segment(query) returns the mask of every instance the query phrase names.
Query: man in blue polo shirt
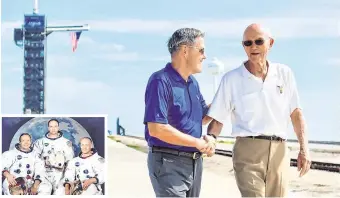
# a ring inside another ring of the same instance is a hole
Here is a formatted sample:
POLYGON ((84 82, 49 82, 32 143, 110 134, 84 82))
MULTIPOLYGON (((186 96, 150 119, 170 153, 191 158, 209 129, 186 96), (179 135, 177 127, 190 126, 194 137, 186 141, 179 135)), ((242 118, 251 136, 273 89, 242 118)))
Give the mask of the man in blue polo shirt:
POLYGON ((144 117, 145 131, 145 138, 149 144, 148 164, 149 174, 155 193, 157 197, 198 197, 200 193, 202 172, 203 168, 202 163, 202 154, 205 153, 210 156, 214 153, 215 145, 215 137, 207 135, 202 139, 202 125, 206 124, 210 121, 209 117, 205 117, 209 107, 205 102, 199 88, 198 82, 191 74, 200 73, 202 69, 202 63, 205 58, 204 49, 204 35, 201 31, 191 28, 183 28, 174 32, 168 43, 168 48, 171 55, 171 63, 166 64, 165 68, 153 73, 149 79, 146 89, 145 98, 145 113, 144 117))

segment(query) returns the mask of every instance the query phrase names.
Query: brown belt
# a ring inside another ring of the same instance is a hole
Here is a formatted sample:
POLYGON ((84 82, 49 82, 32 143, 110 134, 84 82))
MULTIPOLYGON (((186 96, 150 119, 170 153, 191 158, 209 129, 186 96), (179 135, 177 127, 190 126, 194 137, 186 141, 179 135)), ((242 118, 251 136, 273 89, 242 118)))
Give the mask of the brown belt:
POLYGON ((287 140, 277 136, 266 136, 260 135, 258 136, 245 136, 244 138, 260 139, 271 140, 278 141, 282 142, 287 140))

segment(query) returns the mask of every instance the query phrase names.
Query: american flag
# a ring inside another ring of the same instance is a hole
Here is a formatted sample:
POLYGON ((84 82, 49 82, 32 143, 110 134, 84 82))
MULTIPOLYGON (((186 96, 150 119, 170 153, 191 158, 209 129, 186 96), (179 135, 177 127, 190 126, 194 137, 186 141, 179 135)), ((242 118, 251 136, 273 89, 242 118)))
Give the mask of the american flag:
POLYGON ((77 47, 78 42, 80 37, 81 31, 79 32, 71 32, 71 38, 72 46, 72 50, 74 53, 77 47))

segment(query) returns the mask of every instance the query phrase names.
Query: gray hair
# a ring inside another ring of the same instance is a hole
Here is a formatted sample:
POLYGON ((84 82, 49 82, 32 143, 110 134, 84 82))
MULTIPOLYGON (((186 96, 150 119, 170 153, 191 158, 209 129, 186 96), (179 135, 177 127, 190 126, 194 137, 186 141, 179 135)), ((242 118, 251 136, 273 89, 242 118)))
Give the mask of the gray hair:
POLYGON ((180 45, 194 45, 195 43, 195 39, 197 39, 199 37, 204 37, 204 33, 197 29, 193 28, 182 28, 175 31, 168 41, 168 49, 170 53, 171 54, 172 54, 178 50, 180 45))

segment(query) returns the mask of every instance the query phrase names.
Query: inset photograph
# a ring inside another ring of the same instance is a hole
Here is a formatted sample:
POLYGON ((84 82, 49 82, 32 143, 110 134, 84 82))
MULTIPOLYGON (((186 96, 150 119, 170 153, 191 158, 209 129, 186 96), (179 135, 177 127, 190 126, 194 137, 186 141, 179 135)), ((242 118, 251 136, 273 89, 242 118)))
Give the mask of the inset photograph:
POLYGON ((2 195, 105 195, 106 172, 105 151, 105 137, 107 118, 106 116, 84 116, 80 117, 74 116, 56 117, 47 115, 24 115, 20 116, 10 116, 2 117, 2 154, 1 158, 2 176, 2 195))

